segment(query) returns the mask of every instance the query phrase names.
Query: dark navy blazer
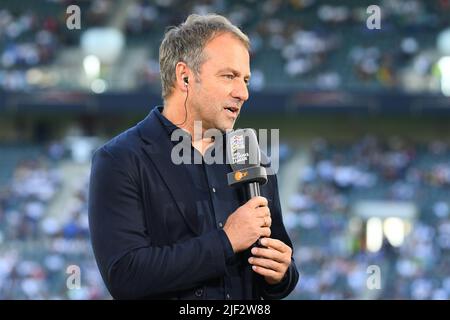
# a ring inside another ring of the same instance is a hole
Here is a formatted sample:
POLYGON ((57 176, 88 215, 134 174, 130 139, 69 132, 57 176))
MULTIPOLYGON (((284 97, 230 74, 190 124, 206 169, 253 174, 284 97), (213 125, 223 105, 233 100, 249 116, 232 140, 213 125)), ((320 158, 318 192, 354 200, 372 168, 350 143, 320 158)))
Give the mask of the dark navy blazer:
MULTIPOLYGON (((203 232, 196 209, 194 188, 184 165, 175 165, 171 160, 172 141, 156 116, 157 110, 153 110, 143 121, 114 138, 96 151, 93 158, 90 182, 89 201, 89 223, 94 254, 103 279, 114 299, 188 299, 221 298, 213 294, 208 294, 218 281, 226 276, 228 259, 223 230, 219 228, 203 232)), ((288 295, 294 288, 298 280, 298 273, 293 258, 287 274, 281 283, 271 286, 247 267, 242 272, 245 294, 244 299, 280 299, 288 295)), ((267 184, 261 186, 261 195, 267 198, 272 218, 272 236, 293 247, 282 222, 276 175, 270 175, 267 184)), ((230 215, 236 208, 231 208, 230 215)), ((223 185, 227 183, 224 176, 223 185)))

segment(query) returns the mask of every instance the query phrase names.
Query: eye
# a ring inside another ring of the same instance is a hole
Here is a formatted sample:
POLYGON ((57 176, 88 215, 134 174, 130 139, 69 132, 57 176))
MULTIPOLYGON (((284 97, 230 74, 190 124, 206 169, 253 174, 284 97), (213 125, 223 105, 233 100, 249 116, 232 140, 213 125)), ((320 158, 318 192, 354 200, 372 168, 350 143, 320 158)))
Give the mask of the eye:
POLYGON ((249 86, 250 79, 244 79, 245 84, 248 86, 249 86))
POLYGON ((223 76, 226 77, 228 79, 233 80, 235 77, 235 75, 231 74, 227 74, 223 76))

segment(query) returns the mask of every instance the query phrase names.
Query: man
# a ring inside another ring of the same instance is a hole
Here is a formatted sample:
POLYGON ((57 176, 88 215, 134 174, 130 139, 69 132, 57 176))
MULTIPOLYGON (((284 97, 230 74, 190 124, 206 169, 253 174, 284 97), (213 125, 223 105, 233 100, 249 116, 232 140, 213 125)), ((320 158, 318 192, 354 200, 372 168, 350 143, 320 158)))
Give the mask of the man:
POLYGON ((217 143, 212 139, 194 135, 194 121, 201 121, 201 130, 218 129, 222 132, 232 129, 243 104, 248 98, 247 85, 250 77, 249 38, 225 18, 217 15, 191 15, 183 24, 167 32, 160 48, 160 65, 164 106, 155 108, 142 122, 116 137, 98 150, 93 157, 90 187, 89 208, 90 229, 95 256, 102 276, 112 296, 118 299, 281 299, 292 291, 298 280, 298 274, 292 255, 292 245, 283 225, 276 176, 269 176, 267 184, 261 187, 262 196, 253 198, 244 203, 239 191, 228 186, 226 176, 232 169, 227 163, 174 164, 172 150, 179 143, 171 138, 175 132, 183 132, 193 156, 201 157, 217 143), (261 247, 251 249, 252 245, 262 236, 261 247))

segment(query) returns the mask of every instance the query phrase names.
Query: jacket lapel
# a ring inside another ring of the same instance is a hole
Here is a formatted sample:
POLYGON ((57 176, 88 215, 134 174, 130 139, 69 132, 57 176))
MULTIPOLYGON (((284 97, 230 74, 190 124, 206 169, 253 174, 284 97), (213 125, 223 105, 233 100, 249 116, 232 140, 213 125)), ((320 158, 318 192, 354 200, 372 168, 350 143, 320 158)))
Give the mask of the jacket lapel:
POLYGON ((192 183, 183 165, 175 165, 171 159, 171 153, 173 144, 153 110, 145 119, 138 124, 138 128, 140 136, 145 142, 143 148, 145 152, 158 170, 161 178, 165 183, 186 223, 193 232, 197 235, 201 234, 199 218, 195 208, 192 204, 193 195, 192 188, 189 187, 192 183))

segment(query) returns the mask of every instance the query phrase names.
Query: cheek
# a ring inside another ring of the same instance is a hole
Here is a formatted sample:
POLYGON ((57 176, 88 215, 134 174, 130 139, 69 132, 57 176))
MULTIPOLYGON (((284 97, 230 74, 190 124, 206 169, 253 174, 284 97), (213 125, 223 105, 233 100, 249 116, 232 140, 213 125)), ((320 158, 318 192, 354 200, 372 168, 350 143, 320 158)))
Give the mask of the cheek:
POLYGON ((201 102, 203 110, 202 110, 204 114, 211 115, 211 116, 216 115, 221 111, 222 107, 222 105, 220 101, 217 96, 212 94, 213 95, 204 95, 202 98, 202 102, 201 102))
POLYGON ((200 108, 199 112, 202 116, 203 119, 214 120, 222 112, 224 103, 223 102, 224 100, 220 98, 223 93, 218 90, 207 90, 210 88, 201 87, 197 93, 196 98, 197 103, 200 108))

